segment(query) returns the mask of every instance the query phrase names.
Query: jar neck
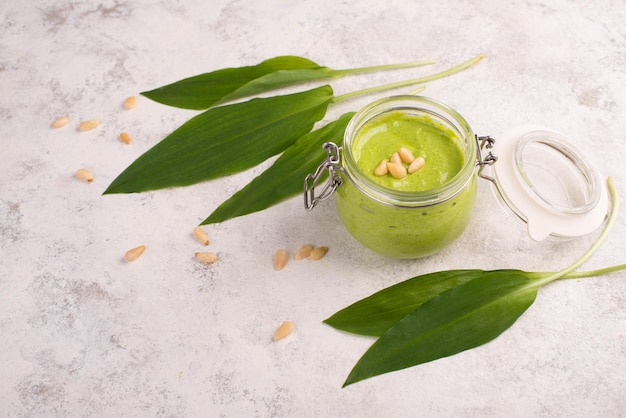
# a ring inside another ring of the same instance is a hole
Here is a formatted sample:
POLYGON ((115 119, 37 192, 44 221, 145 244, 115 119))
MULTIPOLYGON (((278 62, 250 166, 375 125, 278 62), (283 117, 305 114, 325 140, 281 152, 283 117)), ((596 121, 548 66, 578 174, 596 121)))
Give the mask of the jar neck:
POLYGON ((384 98, 369 104, 355 114, 346 129, 343 143, 342 156, 343 171, 349 179, 362 193, 375 200, 385 204, 402 207, 420 207, 429 206, 441 203, 452 198, 465 189, 472 179, 476 169, 476 159, 477 147, 475 137, 469 125, 462 116, 452 109, 437 101, 421 96, 404 95, 384 98), (390 112, 399 112, 418 117, 425 117, 440 125, 448 132, 452 133, 453 140, 457 142, 463 154, 463 163, 461 168, 451 179, 436 187, 422 191, 402 191, 383 186, 372 179, 358 166, 354 153, 354 143, 362 127, 374 118, 390 112))

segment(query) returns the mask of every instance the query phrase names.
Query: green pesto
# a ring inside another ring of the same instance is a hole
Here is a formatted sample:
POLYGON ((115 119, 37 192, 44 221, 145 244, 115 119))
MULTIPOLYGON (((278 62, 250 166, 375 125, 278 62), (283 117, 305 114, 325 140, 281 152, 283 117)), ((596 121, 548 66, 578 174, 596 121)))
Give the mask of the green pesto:
POLYGON ((354 142, 353 149, 354 158, 362 172, 378 183, 386 187, 402 191, 425 191, 444 184, 455 176, 461 170, 464 160, 463 153, 452 132, 428 117, 411 115, 398 111, 383 114, 366 123, 359 132, 354 142), (374 176, 374 170, 383 158, 388 158, 402 147, 409 149, 415 157, 423 157, 427 163, 422 169, 402 179, 395 179, 391 175, 383 176, 374 176))

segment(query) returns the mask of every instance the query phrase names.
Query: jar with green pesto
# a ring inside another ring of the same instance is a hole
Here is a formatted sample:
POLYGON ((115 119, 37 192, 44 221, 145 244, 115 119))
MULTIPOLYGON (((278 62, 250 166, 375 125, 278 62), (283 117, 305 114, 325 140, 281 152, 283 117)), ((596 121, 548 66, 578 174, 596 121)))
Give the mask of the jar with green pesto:
POLYGON ((455 241, 467 227, 471 216, 476 194, 476 164, 477 146, 475 137, 469 125, 457 112, 434 100, 418 96, 395 96, 377 101, 360 110, 353 118, 346 129, 341 156, 341 187, 337 187, 335 200, 338 214, 349 233, 363 245, 381 254, 396 258, 419 258, 434 254, 455 241))
POLYGON ((537 242, 547 238, 570 239, 590 233, 601 225, 607 212, 607 194, 597 167, 563 135, 541 126, 531 125, 515 127, 502 134, 497 141, 489 136, 477 136, 463 117, 451 108, 435 100, 419 96, 404 95, 384 98, 367 105, 355 114, 346 128, 342 147, 326 142, 327 159, 305 181, 305 207, 310 210, 318 203, 334 195, 338 214, 349 233, 363 245, 383 255, 403 259, 420 258, 435 254, 459 238, 466 228, 472 215, 479 176, 490 181, 500 200, 514 215, 525 223, 530 237, 537 242), (316 189, 327 170, 329 177, 322 191, 316 195, 316 189), (488 165, 491 175, 482 172, 488 165))

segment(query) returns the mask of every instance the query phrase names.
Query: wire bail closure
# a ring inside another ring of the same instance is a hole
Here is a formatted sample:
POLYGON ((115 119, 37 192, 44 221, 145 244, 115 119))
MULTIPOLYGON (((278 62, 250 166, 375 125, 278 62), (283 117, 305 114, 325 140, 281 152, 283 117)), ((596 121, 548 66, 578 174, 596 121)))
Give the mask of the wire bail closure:
POLYGON ((318 203, 327 200, 343 182, 342 178, 337 173, 344 170, 340 165, 340 158, 339 154, 340 148, 334 142, 325 142, 323 148, 327 154, 326 158, 317 168, 315 172, 307 175, 304 181, 304 203, 306 211, 311 211, 318 203), (320 193, 316 197, 315 190, 319 185, 326 171, 328 171, 328 179, 320 193))
POLYGON ((491 150, 494 147, 495 139, 488 135, 486 136, 481 136, 475 135, 475 139, 477 144, 477 160, 476 165, 479 166, 478 172, 478 176, 485 179, 495 183, 496 179, 482 172, 485 166, 490 166, 497 162, 498 158, 491 150), (485 157, 483 157, 482 152, 483 149, 487 149, 488 151, 485 157))

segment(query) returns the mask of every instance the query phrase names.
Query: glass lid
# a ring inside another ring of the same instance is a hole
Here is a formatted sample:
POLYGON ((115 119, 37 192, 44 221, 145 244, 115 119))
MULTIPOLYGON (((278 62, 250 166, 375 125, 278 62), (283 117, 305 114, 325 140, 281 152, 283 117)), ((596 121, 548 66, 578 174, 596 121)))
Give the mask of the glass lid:
POLYGON ((498 158, 497 162, 492 166, 495 186, 504 203, 521 219, 526 222, 529 236, 534 240, 541 241, 548 237, 571 238, 588 234, 600 226, 605 219, 608 209, 608 201, 606 187, 597 168, 572 144, 563 135, 540 126, 529 125, 511 129, 496 139, 492 151, 498 158))

